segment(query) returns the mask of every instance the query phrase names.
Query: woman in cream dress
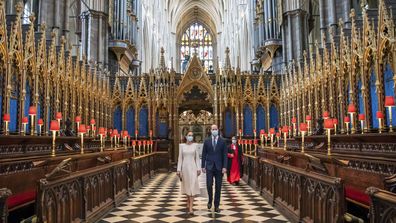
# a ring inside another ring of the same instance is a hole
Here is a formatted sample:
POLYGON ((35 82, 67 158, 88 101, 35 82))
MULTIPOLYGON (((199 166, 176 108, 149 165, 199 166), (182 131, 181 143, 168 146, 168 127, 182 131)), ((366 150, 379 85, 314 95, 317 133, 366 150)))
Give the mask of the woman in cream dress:
POLYGON ((189 214, 193 214, 193 206, 194 196, 200 194, 200 190, 199 186, 198 177, 200 174, 200 163, 198 151, 196 143, 193 143, 193 134, 191 131, 186 134, 186 144, 179 144, 179 153, 177 169, 177 174, 181 180, 181 192, 187 195, 187 207, 189 214))

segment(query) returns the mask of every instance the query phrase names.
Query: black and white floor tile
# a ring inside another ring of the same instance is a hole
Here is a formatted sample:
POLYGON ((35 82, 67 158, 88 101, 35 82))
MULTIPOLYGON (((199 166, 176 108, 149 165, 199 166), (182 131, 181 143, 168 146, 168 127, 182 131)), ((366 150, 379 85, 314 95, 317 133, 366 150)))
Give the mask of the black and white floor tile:
POLYGON ((125 222, 229 222, 252 222, 279 223, 288 222, 286 218, 265 201, 259 194, 247 185, 242 183, 238 186, 229 185, 224 179, 222 189, 221 201, 220 205, 221 213, 216 213, 207 209, 207 197, 205 181, 205 175, 200 175, 200 181, 201 195, 195 198, 194 207, 194 215, 187 214, 185 204, 186 200, 185 196, 180 193, 180 183, 175 173, 164 174, 158 175, 153 179, 146 183, 145 186, 136 192, 128 199, 99 222, 102 223, 125 222))

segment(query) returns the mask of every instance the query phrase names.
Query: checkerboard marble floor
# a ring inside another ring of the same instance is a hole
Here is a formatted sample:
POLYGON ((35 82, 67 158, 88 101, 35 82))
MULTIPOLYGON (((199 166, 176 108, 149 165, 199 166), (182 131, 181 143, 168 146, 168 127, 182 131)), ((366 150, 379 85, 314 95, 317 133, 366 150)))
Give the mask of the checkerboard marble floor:
POLYGON ((217 213, 207 209, 207 195, 205 181, 205 175, 200 176, 200 181, 201 195, 195 198, 194 207, 194 215, 187 214, 185 204, 186 200, 185 196, 180 193, 180 183, 175 173, 164 173, 158 175, 154 178, 146 183, 145 186, 134 193, 127 200, 101 220, 100 223, 117 222, 179 222, 254 222, 279 223, 288 222, 286 218, 265 201, 259 194, 243 182, 238 186, 230 185, 224 178, 223 182, 220 206, 221 212, 217 213))

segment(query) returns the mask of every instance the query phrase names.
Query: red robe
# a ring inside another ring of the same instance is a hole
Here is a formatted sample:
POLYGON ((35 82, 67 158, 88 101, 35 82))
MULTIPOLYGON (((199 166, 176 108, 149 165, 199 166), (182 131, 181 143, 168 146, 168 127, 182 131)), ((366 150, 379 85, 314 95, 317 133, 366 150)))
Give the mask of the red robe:
POLYGON ((238 154, 238 149, 235 145, 231 145, 232 150, 234 151, 233 156, 232 158, 230 153, 229 155, 228 153, 228 157, 233 159, 232 160, 231 167, 229 176, 227 177, 227 181, 230 183, 239 182, 240 180, 241 173, 240 172, 240 164, 238 158, 240 154, 238 154))

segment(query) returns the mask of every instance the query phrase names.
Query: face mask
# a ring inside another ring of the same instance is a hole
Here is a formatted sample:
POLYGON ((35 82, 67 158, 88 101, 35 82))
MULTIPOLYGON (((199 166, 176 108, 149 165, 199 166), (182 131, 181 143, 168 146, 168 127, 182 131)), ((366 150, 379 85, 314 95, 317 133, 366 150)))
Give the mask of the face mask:
POLYGON ((193 136, 186 136, 186 139, 188 142, 192 142, 193 140, 193 136))
POLYGON ((234 144, 236 144, 237 140, 233 139, 232 142, 234 144))
POLYGON ((218 134, 218 130, 212 130, 211 132, 214 137, 216 137, 218 134))

